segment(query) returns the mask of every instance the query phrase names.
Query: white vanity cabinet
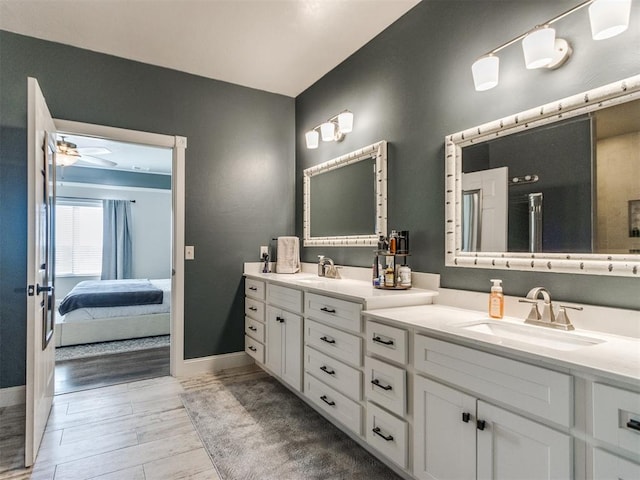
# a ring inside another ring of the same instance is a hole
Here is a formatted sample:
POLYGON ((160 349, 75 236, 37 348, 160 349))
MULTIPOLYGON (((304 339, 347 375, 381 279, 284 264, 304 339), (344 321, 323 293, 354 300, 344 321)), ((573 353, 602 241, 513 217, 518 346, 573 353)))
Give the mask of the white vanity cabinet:
POLYGON ((302 391, 302 342, 303 328, 302 305, 303 291, 269 284, 267 288, 266 329, 266 367, 298 391, 302 391))
POLYGON ((416 334, 414 338, 415 361, 414 396, 413 474, 420 480, 448 478, 465 479, 486 478, 512 480, 523 479, 572 478, 573 454, 573 440, 567 429, 572 425, 572 378, 568 375, 498 356, 416 334), (534 414, 558 425, 556 429, 519 414, 518 410, 534 414), (453 388, 422 376, 424 374, 460 388, 453 388))
POLYGON ((247 278, 245 281, 245 352, 255 359, 259 364, 264 364, 265 360, 265 305, 266 287, 265 282, 247 278))
POLYGON ((640 392, 605 384, 599 381, 591 383, 592 403, 591 401, 592 435, 597 445, 591 445, 588 477, 595 479, 617 479, 621 480, 640 479, 640 463, 636 463, 640 458, 640 392))

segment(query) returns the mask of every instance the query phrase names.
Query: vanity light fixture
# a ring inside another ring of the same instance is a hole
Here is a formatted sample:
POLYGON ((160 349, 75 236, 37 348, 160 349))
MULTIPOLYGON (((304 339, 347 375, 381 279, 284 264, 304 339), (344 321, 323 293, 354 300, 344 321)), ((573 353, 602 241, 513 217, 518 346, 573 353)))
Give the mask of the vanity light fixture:
POLYGON ((308 149, 313 149, 318 148, 320 136, 324 142, 333 141, 341 141, 345 135, 353 130, 353 113, 348 110, 344 111, 330 118, 330 119, 308 131, 305 134, 306 145, 308 149))
POLYGON ((505 48, 521 40, 525 61, 526 69, 546 68, 555 69, 563 65, 572 53, 572 48, 565 39, 555 37, 555 30, 550 25, 589 5, 589 14, 593 40, 598 40, 610 38, 625 31, 628 27, 632 0, 587 0, 572 8, 495 48, 477 59, 472 66, 472 74, 476 91, 488 90, 498 85, 499 69, 499 58, 495 55, 505 48))

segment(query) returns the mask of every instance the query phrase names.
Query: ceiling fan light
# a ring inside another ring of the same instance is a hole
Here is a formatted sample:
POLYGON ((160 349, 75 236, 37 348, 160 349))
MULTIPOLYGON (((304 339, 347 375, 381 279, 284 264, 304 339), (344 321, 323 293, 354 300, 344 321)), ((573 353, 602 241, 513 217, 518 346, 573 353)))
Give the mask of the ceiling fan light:
POLYGON ((490 54, 477 59, 472 65, 472 73, 476 91, 484 91, 493 88, 498 84, 499 74, 499 57, 492 54, 490 54))
POLYGON ((335 127, 336 125, 332 122, 326 122, 320 125, 320 127, 322 140, 326 142, 331 141, 333 141, 335 136, 335 127))
POLYGON ((598 40, 607 39, 617 35, 623 32, 628 28, 631 6, 631 0, 595 0, 588 8, 593 40, 598 40))
POLYGON ((537 27, 526 35, 522 42, 522 46, 524 54, 526 69, 534 69, 544 67, 551 63, 554 57, 555 51, 555 29, 548 26, 537 27))
POLYGON ((318 148, 319 142, 319 134, 315 129, 307 132, 305 134, 306 145, 308 149, 314 149, 318 148))
POLYGON ((75 164, 81 158, 80 155, 76 155, 65 153, 57 153, 55 157, 55 161, 58 166, 69 166, 75 164))

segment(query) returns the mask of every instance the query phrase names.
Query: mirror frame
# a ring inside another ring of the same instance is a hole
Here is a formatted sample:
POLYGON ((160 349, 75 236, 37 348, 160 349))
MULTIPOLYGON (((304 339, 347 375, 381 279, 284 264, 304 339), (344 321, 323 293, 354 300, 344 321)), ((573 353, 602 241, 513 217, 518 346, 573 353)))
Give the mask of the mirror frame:
POLYGON ((303 173, 303 246, 322 246, 365 247, 376 246, 380 235, 387 235, 387 141, 380 141, 363 148, 306 169, 303 173), (331 171, 373 157, 376 165, 375 180, 375 194, 376 208, 375 231, 368 235, 353 235, 318 237, 311 237, 311 177, 331 171))
POLYGON ((460 267, 563 273, 624 276, 638 276, 640 267, 640 255, 627 254, 516 253, 500 252, 462 252, 462 195, 461 191, 462 159, 462 147, 548 124, 640 98, 640 74, 619 81, 540 106, 446 136, 445 145, 445 266, 460 267))

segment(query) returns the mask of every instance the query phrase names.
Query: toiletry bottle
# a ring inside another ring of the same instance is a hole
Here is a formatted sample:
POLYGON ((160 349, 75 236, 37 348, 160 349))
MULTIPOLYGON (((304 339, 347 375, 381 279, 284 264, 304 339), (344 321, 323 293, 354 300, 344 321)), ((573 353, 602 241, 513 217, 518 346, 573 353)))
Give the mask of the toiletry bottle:
POLYGON ((391 264, 387 264, 387 269, 386 267, 385 273, 384 286, 387 287, 394 287, 395 285, 395 274, 394 269, 391 264))
POLYGON ((407 265, 402 265, 399 269, 399 277, 400 281, 399 282, 402 287, 411 287, 411 268, 407 265))
POLYGON ((392 253, 396 253, 397 243, 397 232, 393 229, 389 238, 389 252, 392 253))
POLYGON ((499 319, 503 317, 504 309, 504 299, 503 290, 501 284, 502 281, 498 279, 491 279, 492 284, 489 300, 489 315, 491 318, 495 318, 499 319))

